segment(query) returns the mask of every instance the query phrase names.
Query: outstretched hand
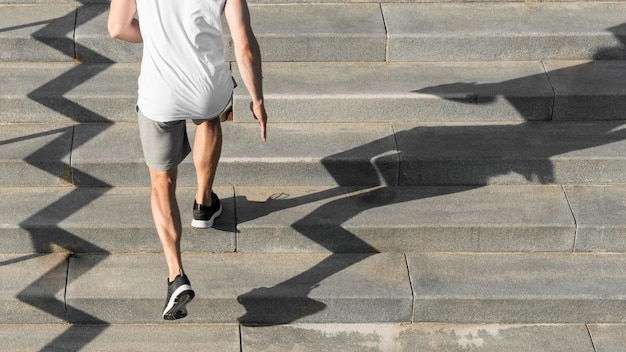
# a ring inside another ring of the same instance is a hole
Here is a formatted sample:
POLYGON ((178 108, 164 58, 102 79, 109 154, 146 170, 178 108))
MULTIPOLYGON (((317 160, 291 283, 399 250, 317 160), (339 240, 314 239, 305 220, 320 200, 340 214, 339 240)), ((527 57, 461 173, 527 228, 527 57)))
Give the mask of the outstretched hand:
POLYGON ((256 104, 252 102, 250 104, 250 109, 252 113, 254 118, 258 121, 260 126, 261 140, 266 142, 266 130, 267 116, 263 102, 256 104))

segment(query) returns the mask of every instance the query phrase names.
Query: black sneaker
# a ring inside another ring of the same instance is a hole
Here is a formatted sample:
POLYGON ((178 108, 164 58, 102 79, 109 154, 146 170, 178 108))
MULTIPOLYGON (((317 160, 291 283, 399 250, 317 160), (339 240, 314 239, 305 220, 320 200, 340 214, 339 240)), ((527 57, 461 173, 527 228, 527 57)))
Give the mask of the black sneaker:
POLYGON ((222 209, 221 204, 219 199, 215 193, 211 192, 212 205, 209 207, 199 204, 194 200, 193 212, 193 216, 192 227, 199 228, 208 228, 212 227, 215 219, 222 213, 222 209))
POLYGON ((166 320, 174 320, 183 318, 187 316, 186 304, 190 302, 194 298, 195 294, 186 275, 181 272, 181 275, 179 275, 170 283, 168 279, 168 293, 165 307, 163 313, 163 318, 166 320))

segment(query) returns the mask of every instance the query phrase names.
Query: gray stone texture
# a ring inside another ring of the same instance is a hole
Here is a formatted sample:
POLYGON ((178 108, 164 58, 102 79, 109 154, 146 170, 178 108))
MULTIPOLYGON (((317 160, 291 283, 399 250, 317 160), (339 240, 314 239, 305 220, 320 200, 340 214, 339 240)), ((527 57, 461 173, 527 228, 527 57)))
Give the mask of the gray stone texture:
MULTIPOLYGON (((0 201, 0 235, 3 239, 2 252, 32 253, 67 252, 76 253, 161 252, 162 248, 158 240, 150 211, 149 188, 122 187, 108 188, 101 187, 81 188, 70 188, 13 187, 1 189, 0 201), (37 200, 24 202, 25 199, 37 200)), ((179 188, 177 194, 179 200, 184 233, 181 245, 182 251, 209 252, 235 252, 236 238, 236 231, 234 201, 232 187, 215 187, 215 191, 222 200, 223 213, 216 221, 213 229, 195 229, 190 226, 192 217, 191 213, 195 190, 191 188, 179 188)))
POLYGON ((138 64, 122 65, 62 63, 35 63, 13 62, 11 63, 0 63, 0 78, 3 83, 0 87, 0 101, 3 108, 0 112, 0 122, 5 123, 97 122, 122 121, 136 121, 134 107, 137 97, 137 86, 138 64))
POLYGON ((66 283, 67 261, 67 255, 61 254, 50 254, 46 255, 32 254, 10 254, 0 253, 0 277, 4 278, 0 289, 0 324, 43 323, 59 323, 66 320, 64 298, 64 291, 66 283))
POLYGON ((624 266, 626 258, 623 254, 525 254, 513 253, 491 254, 466 254, 425 253, 407 255, 412 286, 415 294, 414 322, 495 323, 570 323, 582 322, 615 323, 621 322, 626 311, 624 266))
POLYGON ((622 252, 626 251, 626 187, 622 186, 611 187, 603 186, 566 186, 565 190, 574 215, 577 221, 577 230, 576 251, 613 251, 622 252))
POLYGON ((331 324, 296 324, 289 326, 263 327, 254 328, 242 327, 242 351, 275 352, 341 351, 350 352, 362 352, 457 351, 543 351, 547 352, 564 351, 595 352, 585 325, 466 325, 422 324, 404 325, 360 324, 343 325, 331 324))
MULTIPOLYGON (((273 111, 272 118, 278 122, 339 122, 362 121, 383 122, 418 121, 429 122, 472 121, 502 121, 547 120, 551 118, 554 94, 541 62, 465 63, 359 63, 268 63, 264 65, 264 87, 267 91, 267 105, 273 111)), ((250 122, 249 99, 246 90, 242 87, 235 90, 234 119, 238 122, 250 122)))
POLYGON ((53 351, 57 352, 72 351, 104 352, 113 351, 145 351, 166 352, 174 350, 188 351, 201 350, 210 350, 228 352, 240 352, 239 329, 237 325, 208 325, 192 324, 172 326, 150 324, 140 325, 123 324, 117 325, 100 324, 78 325, 56 324, 38 324, 34 325, 12 324, 10 325, 0 325, 0 338, 3 342, 3 351, 9 352, 26 351, 53 351))
POLYGON ((77 9, 77 23, 75 36, 76 44, 76 59, 82 62, 95 63, 130 62, 140 62, 142 54, 142 44, 128 43, 121 40, 110 38, 106 28, 109 7, 108 3, 103 5, 96 5, 82 6, 77 9))
POLYGON ((224 144, 217 182, 226 182, 239 185, 379 185, 384 182, 391 185, 397 184, 398 158, 394 152, 395 146, 392 127, 387 124, 309 124, 269 124, 268 129, 268 141, 264 143, 260 141, 258 124, 224 124, 224 144))
POLYGON ((126 186, 149 185, 149 174, 143 155, 137 124, 125 123, 121 124, 80 124, 75 127, 76 131, 73 141, 72 168, 80 172, 73 172, 73 184, 79 186, 97 186, 101 187, 116 186, 126 186))
MULTIPOLYGON (((223 124, 224 144, 215 184, 256 185, 260 184, 279 185, 300 184, 329 185, 339 182, 360 185, 379 185, 381 177, 393 184, 397 183, 398 159, 393 155, 383 155, 373 160, 370 150, 381 148, 386 152, 395 148, 392 131, 389 125, 312 125, 308 128, 297 124, 279 124, 271 126, 268 132, 268 142, 264 143, 260 141, 258 126, 250 124, 223 124), (373 166, 372 161, 381 174, 380 177, 369 173, 373 166), (371 177, 358 177, 359 171, 371 177), (341 154, 344 150, 355 150, 351 153, 341 154), (283 147, 290 144, 290 148, 283 147)), ((81 124, 76 126, 72 166, 81 173, 74 172, 74 184, 81 186, 144 186, 149 184, 136 124, 81 124)), ((194 186, 196 182, 191 156, 180 165, 179 186, 194 186)), ((192 142, 195 130, 190 122, 188 129, 192 142)))
POLYGON ((576 3, 543 3, 539 5, 514 3, 500 4, 487 3, 483 4, 458 3, 448 4, 381 4, 389 38, 387 56, 388 61, 460 61, 553 60, 624 59, 626 55, 624 44, 618 37, 623 37, 622 25, 626 16, 626 10, 621 3, 580 2, 576 3))
POLYGON ((3 187, 10 186, 62 186, 71 184, 70 156, 72 148, 73 126, 65 124, 17 124, 15 125, 2 125, 0 129, 0 167, 0 183, 3 187))
MULTIPOLYGON (((624 69, 622 61, 605 61, 587 62, 573 61, 509 62, 356 63, 281 63, 267 62, 264 66, 264 84, 271 123, 320 122, 348 123, 359 122, 426 122, 430 123, 571 120, 593 121, 622 119, 626 110, 621 73, 624 69)), ((5 108, 0 113, 0 122, 134 122, 136 118, 134 107, 137 97, 137 80, 140 66, 136 63, 106 64, 0 62, 0 77, 4 83, 0 88, 0 100, 5 108)), ((234 64, 234 74, 240 85, 234 92, 234 121, 238 123, 253 123, 249 108, 249 96, 234 64)))
MULTIPOLYGON (((608 186, 564 186, 537 186, 451 187, 395 187, 375 188, 294 186, 242 187, 218 186, 215 190, 222 200, 224 211, 212 230, 197 230, 189 226, 194 188, 179 187, 178 194, 183 220, 184 236, 182 246, 184 251, 217 252, 256 252, 323 251, 342 252, 513 251, 571 252, 603 251, 624 252, 624 187, 620 185, 608 186)), ((149 191, 148 187, 82 188, 60 187, 2 187, 0 194, 0 233, 5 239, 1 250, 6 253, 95 252, 157 252, 161 249, 156 239, 149 208, 149 191), (34 198, 37 202, 23 202, 34 198)))
POLYGON ((116 350, 151 351, 170 351, 174 348, 193 350, 280 352, 337 351, 407 352, 412 351, 462 351, 469 350, 492 351, 559 351, 592 352, 622 351, 624 325, 607 325, 557 324, 519 325, 405 324, 299 324, 265 327, 241 327, 241 335, 236 324, 176 324, 172 325, 148 324, 77 325, 55 324, 0 324, 0 336, 3 342, 3 351, 58 351, 77 350, 94 352, 116 350))
MULTIPOLYGON (((250 5, 252 26, 262 49, 262 58, 264 62, 275 61, 384 61, 386 38, 385 25, 378 4, 310 4, 289 5, 250 5)), ((227 34, 226 43, 227 60, 235 61, 227 24, 223 26, 227 34)))
MULTIPOLYGON (((480 4, 460 3, 443 4, 413 3, 362 3, 358 4, 338 3, 267 4, 259 3, 250 5, 254 29, 263 50, 264 61, 457 61, 484 60, 558 60, 623 59, 626 55, 623 45, 618 38, 624 31, 620 29, 625 13, 620 3, 590 2, 572 3, 544 3, 537 5, 514 3, 484 3, 480 4)), ((96 1, 84 6, 53 2, 49 4, 34 3, 30 5, 15 4, 3 5, 2 28, 11 29, 3 32, 4 54, 1 61, 71 61, 76 58, 86 62, 119 62, 138 61, 141 56, 141 45, 128 44, 109 38, 105 29, 108 4, 96 1)), ((229 60, 233 60, 232 45, 227 32, 226 45, 229 60)))
POLYGON ((544 63, 555 93, 555 98, 553 119, 558 121, 565 120, 626 120, 626 88, 624 84, 626 65, 626 61, 596 61, 580 63, 576 65, 572 62, 548 61, 544 63))
POLYGON ((282 187, 237 187, 238 251, 274 251, 295 252, 304 251, 371 252, 487 251, 543 251, 564 252, 573 251, 575 236, 575 223, 560 186, 493 186, 480 188, 462 187, 397 187, 362 189, 344 188, 282 187))
MULTIPOLYGON (((222 200, 224 211, 212 230, 200 230, 189 227, 194 188, 179 187, 178 194, 183 220, 184 237, 182 245, 183 251, 216 252, 287 252, 292 251, 371 252, 486 251, 581 252, 596 251, 624 252, 624 186, 564 186, 531 186, 451 187, 376 187, 372 188, 295 186, 243 187, 218 186, 215 190, 222 200)), ((1 250, 6 253, 95 252, 157 252, 161 249, 156 239, 149 208, 149 191, 148 187, 82 188, 60 187, 2 187, 0 194, 0 233, 5 239, 1 250), (23 202, 35 198, 36 202, 23 202)))
MULTIPOLYGON (((304 322, 337 322, 360 323, 373 320, 383 322, 410 322, 412 298, 404 256, 393 254, 275 254, 202 254, 186 253, 184 257, 185 269, 196 292, 196 299, 189 305, 190 315, 183 321, 188 323, 207 322, 275 323, 304 322)), ((96 255, 73 256, 70 261, 67 296, 69 322, 76 323, 102 321, 106 322, 143 323, 162 321, 160 316, 166 291, 166 270, 161 254, 126 254, 96 255), (120 282, 132 282, 132 285, 120 285, 120 282)))
POLYGON ((594 341, 595 352, 618 352, 623 350, 626 345, 626 326, 617 324, 606 324, 604 325, 592 324, 588 326, 590 335, 594 341))
MULTIPOLYGON (((602 122, 477 124, 461 125, 457 124, 429 125, 403 123, 393 124, 273 124, 268 127, 268 142, 261 143, 257 124, 224 124, 224 147, 216 181, 216 185, 337 185, 341 186, 418 185, 554 184, 625 184, 626 152, 625 132, 620 121, 602 122)), ((8 169, 3 186, 42 186, 59 185, 71 182, 78 186, 146 186, 149 182, 138 135, 137 125, 129 123, 93 123, 75 125, 8 124, 3 129, 2 161, 8 169), (68 163, 71 152, 71 169, 68 163)), ((190 156, 181 165, 180 186, 195 186, 195 176, 190 156)), ((189 129, 191 140, 195 129, 190 122, 189 129)))
POLYGON ((73 37, 76 14, 76 6, 71 4, 41 4, 32 6, 16 5, 0 5, 0 48, 0 61, 55 62, 59 61, 70 62, 74 60, 74 44, 73 37))
MULTIPOLYGON (((282 5, 263 6, 251 4, 250 9, 254 30, 262 49, 263 61, 384 61, 386 37, 385 29, 379 6, 375 4, 352 5, 348 4, 302 4, 298 6, 282 5)), ((79 7, 77 20, 79 24, 76 29, 77 57, 83 62, 135 62, 141 59, 141 45, 126 43, 108 38, 108 34, 101 29, 106 27, 107 5, 92 5, 79 7)), ((235 61, 227 23, 224 20, 225 41, 227 60, 235 61)))
POLYGON ((626 182, 623 171, 626 167, 626 150, 625 133, 620 120, 615 122, 555 123, 551 124, 533 123, 480 125, 482 124, 429 126, 414 124, 394 124, 395 135, 400 153, 400 185, 441 185, 458 184, 475 185, 498 184, 543 184, 566 183, 589 184, 620 184, 626 182))

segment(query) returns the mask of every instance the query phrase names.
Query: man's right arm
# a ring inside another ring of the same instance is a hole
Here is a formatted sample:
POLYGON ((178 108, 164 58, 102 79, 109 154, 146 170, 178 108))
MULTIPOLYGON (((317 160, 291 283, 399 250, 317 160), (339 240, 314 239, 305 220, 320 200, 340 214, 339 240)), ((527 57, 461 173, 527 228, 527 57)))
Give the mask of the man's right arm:
POLYGON ((252 98, 251 109, 254 116, 259 122, 261 131, 261 140, 266 141, 266 125, 267 117, 264 105, 263 98, 261 59, 260 49, 257 41, 250 24, 250 16, 246 0, 227 0, 225 7, 224 12, 230 31, 234 47, 235 55, 242 79, 252 98))
POLYGON ((134 43, 142 43, 142 38, 139 23, 135 17, 137 10, 136 0, 111 0, 109 13, 107 23, 108 30, 111 37, 134 43))

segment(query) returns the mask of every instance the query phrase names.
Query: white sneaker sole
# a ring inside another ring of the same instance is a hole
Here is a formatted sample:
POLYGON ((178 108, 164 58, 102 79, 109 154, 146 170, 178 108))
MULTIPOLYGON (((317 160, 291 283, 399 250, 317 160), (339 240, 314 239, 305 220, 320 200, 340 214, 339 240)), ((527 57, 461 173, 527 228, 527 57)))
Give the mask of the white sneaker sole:
POLYGON ((183 318, 187 316, 187 312, 186 305, 193 299, 194 295, 193 291, 190 285, 182 285, 172 294, 163 312, 163 318, 166 320, 173 320, 183 318))
POLYGON ((195 220, 197 219, 192 220, 191 226, 195 228, 211 228, 213 225, 214 221, 217 217, 221 215, 222 211, 222 208, 220 203, 220 208, 213 215, 210 219, 206 220, 195 220))

